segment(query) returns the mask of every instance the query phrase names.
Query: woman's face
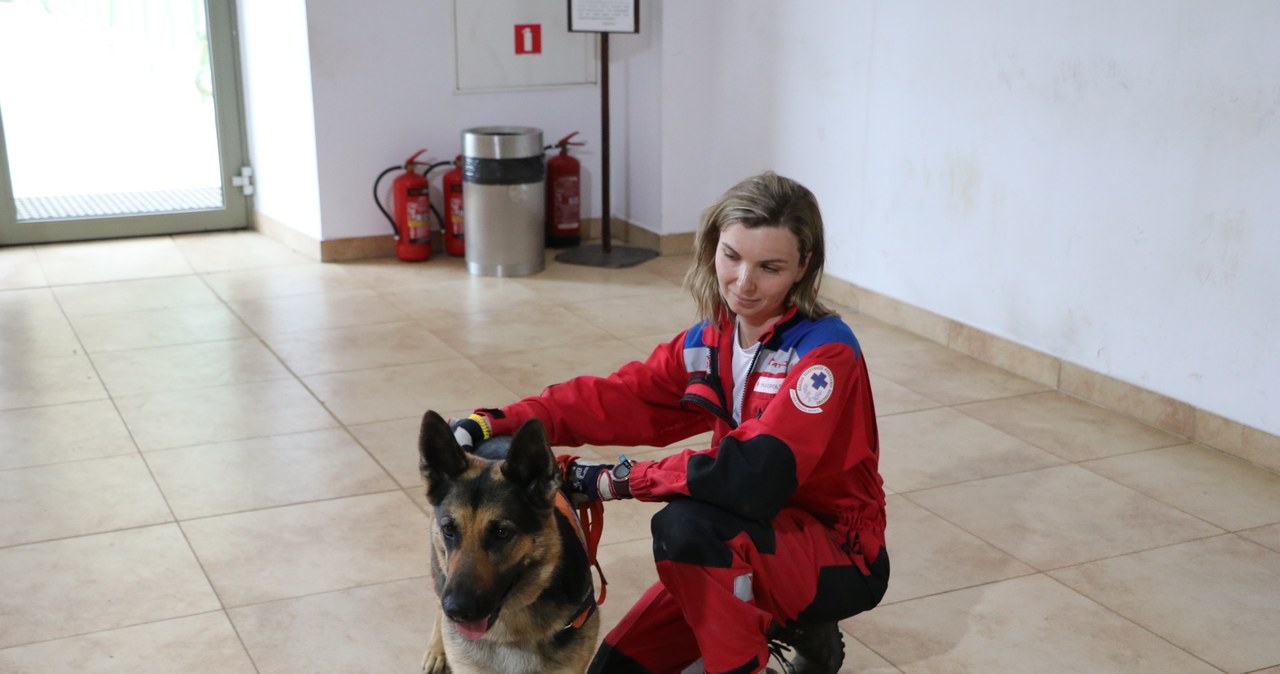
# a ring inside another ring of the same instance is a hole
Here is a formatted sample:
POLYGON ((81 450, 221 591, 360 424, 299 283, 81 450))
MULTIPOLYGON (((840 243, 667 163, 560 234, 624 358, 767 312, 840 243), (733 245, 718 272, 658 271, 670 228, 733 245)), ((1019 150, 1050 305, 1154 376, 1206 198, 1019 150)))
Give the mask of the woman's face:
POLYGON ((801 279, 805 271, 806 262, 800 259, 798 240, 787 227, 779 226, 760 226, 749 228, 734 222, 721 231, 715 260, 719 289, 722 297, 729 309, 748 325, 759 328, 769 324, 784 312, 786 299, 793 285, 801 279))

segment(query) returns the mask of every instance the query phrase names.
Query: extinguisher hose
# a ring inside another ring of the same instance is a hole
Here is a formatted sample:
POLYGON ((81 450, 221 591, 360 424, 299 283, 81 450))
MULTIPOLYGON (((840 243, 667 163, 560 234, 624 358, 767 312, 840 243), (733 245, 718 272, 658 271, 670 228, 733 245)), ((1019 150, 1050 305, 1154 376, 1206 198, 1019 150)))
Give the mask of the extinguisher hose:
MULTIPOLYGON (((404 165, 396 165, 387 168, 378 175, 373 185, 373 200, 390 225, 397 240, 399 236, 399 231, 391 214, 385 209, 380 198, 378 189, 382 179, 393 171, 404 168, 404 165)), ((428 165, 421 175, 426 176, 432 171, 443 166, 452 165, 454 161, 442 161, 428 165)), ((442 216, 433 203, 429 202, 430 209, 440 223, 442 232, 445 226, 442 216)))
POLYGON ((388 173, 403 168, 399 164, 388 168, 379 174, 374 183, 373 188, 373 198, 378 208, 390 224, 394 234, 398 240, 399 234, 398 229, 391 214, 385 209, 379 197, 378 188, 381 181, 388 173))

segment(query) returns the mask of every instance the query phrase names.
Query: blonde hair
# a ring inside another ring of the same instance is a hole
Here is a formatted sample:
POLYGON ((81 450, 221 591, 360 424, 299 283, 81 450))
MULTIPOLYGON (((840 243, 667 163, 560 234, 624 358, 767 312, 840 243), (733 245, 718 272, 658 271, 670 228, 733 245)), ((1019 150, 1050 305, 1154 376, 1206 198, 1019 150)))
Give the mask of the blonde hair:
POLYGON ((802 278, 792 286, 785 303, 786 307, 797 306, 800 314, 813 319, 833 314, 819 299, 819 290, 825 259, 823 224, 819 206, 812 192, 799 183, 770 171, 743 180, 722 195, 702 213, 695 237, 693 262, 685 278, 685 286, 690 289, 697 306, 698 318, 714 322, 726 309, 718 284, 715 262, 721 232, 734 223, 748 228, 763 227, 783 227, 789 230, 797 239, 800 264, 807 264, 802 278))

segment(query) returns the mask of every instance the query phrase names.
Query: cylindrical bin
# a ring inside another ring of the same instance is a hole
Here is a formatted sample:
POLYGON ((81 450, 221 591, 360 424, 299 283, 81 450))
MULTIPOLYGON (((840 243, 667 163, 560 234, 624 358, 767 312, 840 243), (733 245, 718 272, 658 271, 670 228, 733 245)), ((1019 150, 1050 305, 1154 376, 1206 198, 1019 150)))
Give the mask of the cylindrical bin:
POLYGON ((465 256, 468 273, 481 276, 524 276, 541 272, 544 267, 545 170, 542 130, 528 127, 491 126, 468 129, 463 132, 463 204, 465 215, 465 256))

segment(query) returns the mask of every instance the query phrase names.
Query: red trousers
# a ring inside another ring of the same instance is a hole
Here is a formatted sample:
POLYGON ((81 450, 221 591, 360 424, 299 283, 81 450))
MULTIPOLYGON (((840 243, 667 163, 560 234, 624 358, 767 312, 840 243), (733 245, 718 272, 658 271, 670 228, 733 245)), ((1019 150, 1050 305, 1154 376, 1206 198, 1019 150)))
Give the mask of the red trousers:
POLYGON ((689 499, 675 500, 655 516, 652 525, 659 582, 650 588, 605 639, 590 668, 591 672, 674 674, 685 671, 749 673, 762 670, 768 661, 768 630, 798 619, 809 621, 835 621, 875 607, 888 587, 888 555, 881 549, 871 565, 871 575, 864 575, 852 560, 860 552, 805 511, 787 507, 768 525, 747 521, 717 507, 689 499))

